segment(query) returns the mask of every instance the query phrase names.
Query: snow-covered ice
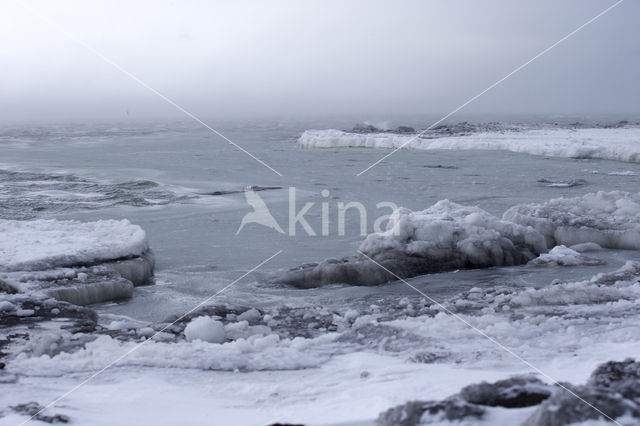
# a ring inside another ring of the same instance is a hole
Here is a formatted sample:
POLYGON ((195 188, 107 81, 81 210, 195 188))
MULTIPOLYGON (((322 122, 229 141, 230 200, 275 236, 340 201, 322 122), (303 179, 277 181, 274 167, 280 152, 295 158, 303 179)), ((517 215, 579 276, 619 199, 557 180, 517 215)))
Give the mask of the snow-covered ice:
POLYGON ((545 156, 572 158, 595 158, 640 163, 640 127, 625 127, 623 128, 581 128, 577 129, 561 128, 551 128, 498 131, 474 133, 470 135, 431 137, 421 137, 389 133, 372 133, 364 134, 347 132, 333 129, 325 130, 308 130, 302 133, 298 140, 299 145, 306 148, 334 148, 338 147, 381 148, 391 149, 402 148, 422 150, 503 150, 545 156))
POLYGON ((0 234, 4 235, 0 242, 0 271, 43 270, 67 266, 90 265, 100 262, 142 255, 149 247, 146 234, 139 226, 131 224, 128 220, 101 220, 93 222, 46 220, 20 221, 0 220, 0 234))
POLYGON ((547 202, 517 205, 504 212, 503 219, 526 226, 531 226, 546 237, 547 244, 551 247, 562 244, 569 246, 582 243, 596 243, 605 248, 624 249, 640 249, 640 194, 617 191, 606 192, 601 191, 578 197, 553 199, 547 202))

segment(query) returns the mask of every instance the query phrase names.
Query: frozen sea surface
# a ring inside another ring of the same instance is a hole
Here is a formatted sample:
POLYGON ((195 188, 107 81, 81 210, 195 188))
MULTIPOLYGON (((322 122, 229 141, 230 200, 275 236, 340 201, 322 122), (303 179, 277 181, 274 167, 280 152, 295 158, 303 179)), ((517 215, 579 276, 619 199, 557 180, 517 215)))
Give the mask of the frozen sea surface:
MULTIPOLYGON (((391 213, 375 207, 385 200, 418 212, 444 199, 467 206, 477 206, 498 217, 512 206, 602 191, 639 192, 640 164, 595 158, 564 158, 505 151, 437 149, 421 151, 402 150, 361 176, 355 176, 389 150, 339 147, 317 150, 300 149, 298 138, 308 128, 348 128, 341 122, 222 123, 221 132, 285 175, 281 178, 212 134, 190 125, 121 125, 5 128, 0 135, 0 218, 9 220, 70 219, 85 221, 126 219, 144 229, 156 256, 156 286, 136 287, 131 300, 94 306, 104 327, 118 329, 118 324, 134 323, 139 329, 183 313, 280 249, 282 254, 220 295, 216 303, 260 309, 261 315, 286 316, 283 307, 310 313, 293 325, 259 323, 272 330, 240 331, 229 325, 234 341, 223 344, 198 342, 152 343, 146 350, 104 374, 51 410, 91 424, 151 421, 168 425, 188 415, 193 424, 206 424, 214 414, 236 424, 263 424, 279 421, 331 424, 373 421, 379 412, 412 399, 445 398, 471 382, 499 379, 531 370, 445 313, 435 313, 415 291, 398 281, 374 287, 354 287, 338 284, 303 291, 282 285, 274 279, 295 265, 352 255, 363 241, 357 214, 347 214, 346 235, 338 235, 336 203, 360 201, 372 215, 391 213), (250 211, 242 191, 247 185, 275 188, 258 192, 284 229, 289 215, 289 187, 295 187, 297 210, 311 201, 307 220, 318 235, 321 231, 322 202, 329 202, 331 219, 328 235, 308 236, 299 225, 294 237, 251 223, 236 236, 242 217, 250 211), (323 331, 324 315, 333 326, 323 331), (285 336, 287 328, 303 337, 285 336), (111 395, 107 404, 100 396, 111 395)), ((521 354, 554 378, 582 384, 597 363, 639 354, 637 284, 602 289, 583 283, 599 273, 615 271, 629 260, 640 260, 639 251, 602 249, 583 253, 602 262, 598 264, 535 264, 438 273, 411 278, 410 283, 436 300, 448 303, 474 324, 521 354), (552 281, 569 283, 563 287, 551 286, 552 281), (506 294, 500 303, 495 295, 506 294)), ((22 375, 17 383, 3 384, 2 409, 31 399, 46 404, 131 347, 132 343, 103 335, 84 349, 51 357, 25 354, 13 365, 22 375)), ((25 418, 13 413, 0 420, 10 425, 25 418)), ((373 233, 373 217, 366 230, 373 233)))

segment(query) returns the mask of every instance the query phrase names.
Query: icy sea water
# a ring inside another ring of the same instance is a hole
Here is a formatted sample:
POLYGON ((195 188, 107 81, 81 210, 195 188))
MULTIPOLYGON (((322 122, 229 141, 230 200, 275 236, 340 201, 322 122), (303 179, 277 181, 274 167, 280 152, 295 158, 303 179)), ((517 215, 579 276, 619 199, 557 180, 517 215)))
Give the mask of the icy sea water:
MULTIPOLYGON (((379 411, 428 391, 435 398, 445 397, 471 381, 496 379, 526 369, 459 324, 438 317, 432 322, 406 318, 409 305, 418 305, 423 297, 399 282, 373 287, 328 286, 304 291, 285 287, 274 281, 284 270, 301 264, 354 254, 362 239, 356 214, 347 215, 346 236, 337 235, 336 202, 361 201, 371 213, 389 214, 389 210, 376 210, 375 204, 386 200, 419 211, 442 199, 480 207, 498 216, 515 204, 545 201, 562 196, 577 196, 600 190, 639 191, 640 165, 599 160, 549 158, 497 151, 400 151, 360 177, 355 175, 389 151, 370 149, 299 149, 295 139, 307 128, 348 127, 353 123, 327 122, 287 122, 225 123, 217 129, 283 174, 281 178, 209 132, 188 124, 162 125, 116 125, 21 128, 5 128, 0 134, 0 216, 9 219, 51 218, 89 220, 126 218, 146 230, 157 258, 156 285, 137 288, 131 300, 94 306, 105 322, 125 317, 152 323, 186 311, 279 250, 282 254, 219 296, 216 301, 268 309, 283 306, 318 306, 343 312, 353 307, 359 312, 392 312, 398 327, 423 337, 417 340, 413 334, 397 340, 382 327, 369 335, 344 337, 345 344, 307 350, 322 355, 317 369, 282 372, 263 371, 238 376, 230 372, 157 369, 164 364, 151 358, 147 370, 139 370, 136 363, 110 373, 87 389, 87 395, 118 391, 112 381, 124 380, 122 387, 142 394, 148 387, 165 386, 166 394, 154 402, 136 397, 139 411, 162 413, 161 406, 185 393, 195 381, 206 390, 182 396, 192 411, 201 413, 195 422, 207 423, 206 401, 214 400, 217 413, 247 424, 326 417, 312 425, 374 418, 379 411), (306 217, 316 232, 320 233, 321 202, 330 200, 332 220, 328 236, 307 236, 299 226, 296 236, 283 235, 259 225, 249 225, 236 235, 242 216, 250 211, 241 191, 247 185, 282 188, 259 192, 282 227, 287 228, 289 187, 295 187, 298 210, 307 202, 315 202, 306 217), (415 344, 432 351, 427 356, 442 356, 446 364, 407 363, 406 348, 416 357, 415 344), (368 403, 349 413, 348 405, 366 390, 368 403), (548 182, 580 181, 585 184, 571 187, 548 186, 548 182), (361 351, 360 343, 369 348, 383 347, 382 353, 361 351), (469 366, 462 374, 450 374, 458 365, 469 366), (236 418, 240 409, 247 412, 245 420, 236 418), (329 190, 329 198, 322 197, 321 190, 329 190), (266 409, 268 422, 258 413, 266 409), (384 355, 401 351, 402 357, 384 355), (339 361, 326 361, 340 354, 339 361)), ((479 317, 478 324, 534 359, 543 359, 560 347, 567 357, 548 361, 544 370, 562 380, 584 379, 593 366, 593 360, 568 370, 573 355, 587 360, 612 358, 594 341, 579 340, 592 332, 584 320, 593 314, 559 308, 559 319, 540 320, 537 311, 526 313, 524 318, 536 318, 534 326, 528 319, 514 329, 489 314, 479 317)), ((639 252, 604 250, 587 254, 605 261, 605 266, 546 267, 522 266, 442 273, 413 278, 409 282, 436 300, 446 300, 471 289, 546 287, 554 280, 578 281, 619 268, 626 260, 640 260, 639 252)), ((611 340, 624 345, 640 317, 636 311, 625 329, 617 324, 629 311, 612 311, 594 326, 594 336, 606 335, 610 327, 618 327, 611 340)), ((79 373, 57 380, 54 386, 38 378, 25 378, 20 387, 36 387, 47 399, 65 391, 85 375, 79 373)), ((94 399, 79 394, 69 405, 85 407, 82 414, 95 421, 100 410, 94 399)), ((105 361, 126 349, 105 354, 105 361)), ((266 360, 279 356, 266 352, 266 360)), ((113 404, 126 404, 120 396, 113 404)), ((372 232, 372 217, 366 232, 372 232)))
MULTIPOLYGON (((2 217, 15 219, 48 218, 89 220, 126 218, 146 229, 157 257, 157 286, 138 288, 136 296, 128 302, 103 306, 99 309, 145 320, 158 320, 185 309, 281 249, 284 252, 222 297, 238 303, 255 304, 315 298, 331 303, 382 295, 410 294, 414 291, 396 283, 381 287, 293 290, 267 284, 269 275, 300 264, 354 254, 361 240, 359 218, 354 210, 347 214, 346 236, 338 236, 336 202, 363 202, 370 215, 367 232, 372 232, 374 219, 391 211, 374 205, 385 200, 415 210, 421 210, 444 198, 465 205, 476 205, 498 216, 514 204, 543 201, 562 196, 577 196, 600 190, 637 191, 640 186, 640 165, 607 161, 549 158, 497 151, 401 151, 361 176, 355 175, 389 151, 370 149, 299 149, 295 140, 305 128, 340 126, 334 122, 286 123, 228 124, 220 129, 225 135, 285 175, 281 178, 208 131, 186 124, 157 126, 136 124, 100 126, 4 129, 0 144, 0 193, 2 217), (305 216, 318 235, 321 231, 321 202, 330 202, 330 235, 309 237, 299 224, 296 236, 282 235, 273 230, 251 223, 235 236, 243 215, 251 211, 241 192, 227 195, 200 195, 222 191, 240 191, 247 185, 282 188, 259 192, 283 228, 288 226, 288 187, 296 187, 297 212, 308 202, 316 203, 305 216), (568 188, 547 186, 542 180, 560 182, 584 179, 585 184, 568 188), (620 171, 635 171, 635 176, 608 175, 620 171), (321 195, 322 189, 330 192, 328 199, 321 195)), ((544 285, 554 278, 585 278, 593 275, 595 267, 558 268, 542 271, 521 267, 443 274, 413 280, 435 298, 472 286, 499 281, 544 285)), ((611 270, 637 255, 633 252, 603 252, 609 263, 604 269, 611 270)))

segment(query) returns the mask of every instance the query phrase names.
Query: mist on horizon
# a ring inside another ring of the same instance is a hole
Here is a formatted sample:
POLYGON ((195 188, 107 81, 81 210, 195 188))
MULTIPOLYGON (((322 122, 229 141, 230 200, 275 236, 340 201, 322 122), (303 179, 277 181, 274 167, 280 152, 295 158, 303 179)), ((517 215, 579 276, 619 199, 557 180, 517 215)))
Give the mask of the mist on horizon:
MULTIPOLYGON (((391 117, 405 115, 431 117, 447 113, 581 25, 614 2, 597 0, 572 0, 560 4, 548 0, 527 4, 494 0, 479 4, 470 0, 439 2, 275 2, 160 2, 142 1, 129 4, 104 1, 89 3, 71 0, 62 2, 28 1, 26 8, 16 1, 4 2, 0 16, 0 121, 189 119, 180 112, 80 44, 85 43, 197 116, 227 118, 266 116, 360 116, 391 117)), ((626 1, 464 109, 456 116, 579 115, 639 116, 640 112, 640 45, 640 29, 636 22, 640 4, 626 1)))

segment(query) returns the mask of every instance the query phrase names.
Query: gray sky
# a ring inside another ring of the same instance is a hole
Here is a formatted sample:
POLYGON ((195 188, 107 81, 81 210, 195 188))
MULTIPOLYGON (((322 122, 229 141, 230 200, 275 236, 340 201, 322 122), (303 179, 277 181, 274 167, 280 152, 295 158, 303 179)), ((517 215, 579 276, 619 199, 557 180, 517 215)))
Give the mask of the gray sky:
MULTIPOLYGON (((181 118, 181 114, 20 5, 23 1, 196 115, 211 117, 296 115, 383 114, 438 114, 448 112, 612 4, 613 0, 514 0, 361 1, 59 1, 3 0, 0 4, 0 120, 112 119, 125 118, 127 109, 134 118, 181 118)), ((640 114, 640 1, 627 1, 466 109, 465 113, 490 114, 515 113, 640 114)))

